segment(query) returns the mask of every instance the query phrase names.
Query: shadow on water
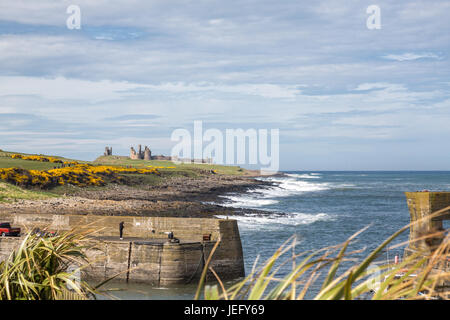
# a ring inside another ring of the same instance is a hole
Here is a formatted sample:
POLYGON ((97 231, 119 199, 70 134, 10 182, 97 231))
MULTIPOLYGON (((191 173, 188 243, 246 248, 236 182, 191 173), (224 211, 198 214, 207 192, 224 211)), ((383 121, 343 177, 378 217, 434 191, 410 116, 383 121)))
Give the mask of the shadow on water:
MULTIPOLYGON (((126 283, 123 281, 112 281, 103 285, 100 291, 106 293, 103 295, 97 295, 97 300, 112 300, 116 299, 123 300, 190 300, 194 299, 198 284, 198 282, 194 280, 191 284, 165 287, 156 287, 148 284, 136 283, 126 283)), ((227 288, 231 286, 241 279, 235 279, 237 280, 223 282, 227 288)), ((217 282, 208 282, 207 285, 213 285, 217 282)), ((95 285, 99 282, 90 282, 91 285, 95 285)))
POLYGON ((105 295, 97 295, 97 300, 109 300, 113 299, 126 300, 186 300, 193 299, 197 288, 197 284, 193 284, 177 287, 156 287, 146 284, 118 282, 110 282, 103 286, 100 291, 105 293, 105 295))

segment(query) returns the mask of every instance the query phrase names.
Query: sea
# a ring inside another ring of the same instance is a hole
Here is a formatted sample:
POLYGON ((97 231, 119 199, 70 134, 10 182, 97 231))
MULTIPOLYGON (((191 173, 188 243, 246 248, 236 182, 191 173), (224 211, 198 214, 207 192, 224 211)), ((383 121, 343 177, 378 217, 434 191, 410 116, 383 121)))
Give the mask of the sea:
MULTIPOLYGON (((283 243, 295 241, 295 254, 339 244, 363 228, 368 228, 357 237, 349 250, 364 250, 351 256, 360 260, 398 230, 409 223, 409 214, 404 191, 450 191, 450 171, 429 171, 425 172, 413 171, 351 171, 347 172, 339 171, 289 171, 284 176, 262 177, 257 179, 273 182, 272 186, 259 187, 244 193, 231 193, 222 195, 223 201, 219 204, 232 208, 253 209, 262 210, 264 214, 247 213, 246 215, 229 217, 238 221, 244 256, 246 274, 263 265, 283 243)), ((196 285, 171 288, 156 288, 143 285, 110 283, 105 287, 113 298, 124 299, 192 299, 195 293, 196 285)), ((383 251, 383 259, 392 259, 394 255, 401 255, 402 247, 383 251)), ((281 278, 292 270, 292 263, 288 262, 280 267, 277 276, 281 278)), ((320 277, 311 287, 306 298, 312 298, 320 286, 320 277)), ((408 229, 394 241, 393 245, 408 241, 408 229)), ((343 264, 343 270, 353 262, 349 261, 343 264)))

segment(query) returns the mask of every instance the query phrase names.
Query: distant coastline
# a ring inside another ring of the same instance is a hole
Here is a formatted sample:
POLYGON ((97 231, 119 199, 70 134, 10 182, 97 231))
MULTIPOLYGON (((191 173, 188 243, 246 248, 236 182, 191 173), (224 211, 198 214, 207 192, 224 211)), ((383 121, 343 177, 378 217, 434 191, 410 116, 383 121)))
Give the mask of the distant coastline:
MULTIPOLYGON (((249 190, 263 186, 271 185, 271 182, 254 179, 261 176, 260 171, 242 169, 238 167, 232 167, 204 164, 184 164, 177 166, 169 161, 159 161, 133 160, 126 157, 108 156, 103 156, 94 161, 86 164, 94 166, 119 166, 123 168, 158 168, 159 175, 136 175, 124 174, 122 183, 110 182, 103 186, 83 187, 68 184, 63 186, 49 189, 24 188, 14 187, 4 181, 0 182, 9 188, 14 188, 14 193, 4 195, 5 201, 0 201, 0 212, 19 213, 64 214, 77 214, 145 216, 214 218, 215 215, 235 215, 259 211, 251 209, 246 210, 226 207, 219 204, 224 200, 220 196, 229 193, 244 193, 249 190)), ((76 160, 55 157, 51 161, 61 161, 61 163, 54 163, 24 160, 19 157, 11 158, 16 154, 11 152, 0 152, 0 168, 17 168, 33 170, 49 170, 55 166, 62 166, 69 161, 75 163, 76 160)))
POLYGON ((258 212, 258 210, 249 209, 247 210, 230 208, 219 205, 223 199, 219 196, 230 192, 244 193, 253 188, 257 188, 271 183, 256 180, 252 177, 215 176, 197 178, 179 177, 171 179, 158 186, 147 186, 111 185, 100 190, 78 189, 70 195, 47 199, 37 200, 20 200, 10 203, 0 203, 0 212, 23 213, 72 214, 151 216, 213 218, 215 214, 226 215, 244 214, 244 212, 258 212))

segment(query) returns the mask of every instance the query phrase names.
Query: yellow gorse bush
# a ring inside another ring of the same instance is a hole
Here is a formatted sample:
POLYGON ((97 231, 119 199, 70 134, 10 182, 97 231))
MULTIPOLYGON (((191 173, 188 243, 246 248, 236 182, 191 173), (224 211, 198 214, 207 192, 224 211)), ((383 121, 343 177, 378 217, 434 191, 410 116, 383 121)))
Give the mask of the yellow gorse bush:
POLYGON ((36 156, 34 155, 30 156, 26 156, 18 154, 14 154, 10 156, 12 157, 10 158, 17 159, 27 160, 34 161, 47 162, 54 163, 58 163, 71 164, 75 165, 79 163, 73 161, 65 162, 63 160, 52 157, 36 156))
POLYGON ((154 168, 148 169, 141 169, 120 167, 108 166, 94 166, 86 164, 80 164, 72 166, 54 169, 45 171, 37 170, 30 170, 15 168, 0 169, 0 179, 20 186, 36 186, 42 188, 47 188, 55 186, 68 184, 80 186, 98 186, 105 185, 104 177, 108 177, 113 181, 120 182, 122 179, 119 174, 159 174, 158 170, 154 168))
POLYGON ((155 168, 144 169, 130 168, 125 167, 105 166, 92 166, 85 164, 81 164, 83 165, 78 165, 78 167, 88 168, 87 169, 94 173, 105 174, 119 173, 126 174, 159 174, 158 170, 155 168))

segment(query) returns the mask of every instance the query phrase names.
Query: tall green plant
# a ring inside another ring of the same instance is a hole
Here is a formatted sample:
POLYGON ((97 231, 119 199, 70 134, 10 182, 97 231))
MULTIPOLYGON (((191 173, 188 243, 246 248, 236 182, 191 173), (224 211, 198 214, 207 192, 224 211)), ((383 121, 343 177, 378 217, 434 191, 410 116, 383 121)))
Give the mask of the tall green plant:
MULTIPOLYGON (((272 299, 304 299, 307 292, 311 292, 314 300, 349 300, 367 297, 366 293, 372 293, 372 299, 448 299, 450 295, 448 291, 441 289, 443 284, 450 285, 449 261, 450 241, 448 233, 438 247, 428 252, 418 252, 407 257, 399 264, 384 264, 373 267, 376 260, 385 249, 401 234, 409 228, 411 223, 396 232, 367 255, 362 261, 352 258, 355 253, 361 253, 364 249, 347 252, 349 245, 365 228, 353 235, 346 241, 339 245, 293 255, 282 260, 285 255, 295 246, 295 239, 285 243, 258 269, 251 272, 246 278, 226 289, 218 278, 222 293, 216 285, 205 286, 204 299, 242 299, 249 300, 272 299), (277 277, 280 267, 290 262, 292 263, 292 271, 282 278, 277 277), (311 287, 321 274, 326 274, 317 291, 312 294, 311 287), (343 261, 351 261, 350 267, 344 268, 343 261), (344 269, 338 276, 338 268, 344 269), (276 262, 281 264, 275 269, 276 262), (297 258, 302 260, 297 264, 297 258)), ((436 236, 435 233, 424 236, 432 238, 436 236)), ((428 218, 441 213, 437 212, 428 218)), ((441 230, 441 235, 447 233, 441 230)), ((206 266, 212 271, 210 265, 206 266)))
POLYGON ((0 263, 0 300, 45 300, 68 299, 87 299, 94 296, 95 290, 85 282, 75 277, 82 267, 88 265, 84 251, 83 241, 86 233, 67 232, 63 234, 51 237, 42 237, 31 234, 26 235, 18 248, 12 252, 8 258, 0 263), (67 271, 69 266, 76 266, 72 272, 67 271))

